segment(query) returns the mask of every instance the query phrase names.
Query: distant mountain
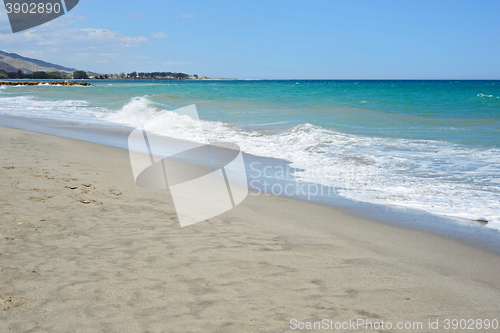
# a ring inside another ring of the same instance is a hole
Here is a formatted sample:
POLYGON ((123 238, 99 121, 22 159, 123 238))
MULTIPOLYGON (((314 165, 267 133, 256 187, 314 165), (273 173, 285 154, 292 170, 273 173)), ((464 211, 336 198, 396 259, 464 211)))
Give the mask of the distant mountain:
POLYGON ((67 75, 72 73, 77 69, 62 66, 35 59, 24 57, 14 53, 8 53, 0 50, 0 70, 4 70, 7 72, 16 72, 19 70, 26 74, 30 74, 36 71, 52 72, 57 71, 63 74, 67 75))
POLYGON ((15 72, 13 71, 17 72, 18 70, 10 65, 4 62, 0 61, 0 71, 3 70, 7 72, 15 72))

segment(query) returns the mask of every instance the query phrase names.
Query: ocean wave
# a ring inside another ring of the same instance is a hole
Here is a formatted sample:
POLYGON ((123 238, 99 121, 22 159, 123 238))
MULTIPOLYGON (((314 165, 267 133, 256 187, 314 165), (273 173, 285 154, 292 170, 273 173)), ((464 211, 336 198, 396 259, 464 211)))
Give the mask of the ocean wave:
POLYGON ((0 98, 0 113, 5 114, 30 118, 54 119, 87 122, 93 122, 97 121, 96 116, 102 113, 102 108, 92 108, 86 100, 46 100, 27 95, 22 96, 4 97, 0 98))
POLYGON ((489 98, 500 98, 500 96, 491 95, 480 93, 476 95, 478 96, 476 97, 489 98))
POLYGON ((294 175, 300 180, 335 187, 340 195, 351 199, 368 202, 401 206, 437 214, 474 220, 488 220, 488 226, 500 230, 500 150, 471 148, 440 141, 385 138, 347 134, 307 123, 301 124, 282 132, 267 135, 257 131, 249 131, 223 122, 201 121, 201 130, 196 120, 162 108, 147 96, 134 98, 120 110, 104 118, 108 121, 135 127, 141 127, 156 134, 203 143, 220 141, 235 142, 246 153, 267 157, 280 158, 291 162, 291 167, 299 169, 294 175))
POLYGON ((40 82, 37 86, 41 86, 58 87, 68 87, 70 86, 66 86, 62 84, 62 81, 61 84, 50 84, 46 82, 40 82))

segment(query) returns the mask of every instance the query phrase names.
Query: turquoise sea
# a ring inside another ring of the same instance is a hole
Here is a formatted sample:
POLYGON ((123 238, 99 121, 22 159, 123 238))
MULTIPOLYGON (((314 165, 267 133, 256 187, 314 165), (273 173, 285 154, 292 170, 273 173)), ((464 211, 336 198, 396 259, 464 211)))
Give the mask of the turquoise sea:
POLYGON ((458 81, 280 80, 276 81, 92 81, 94 87, 40 85, 32 87, 0 86, 0 114, 25 118, 109 127, 124 126, 134 127, 142 126, 147 130, 162 135, 197 141, 228 141, 238 144, 244 152, 259 156, 285 159, 296 171, 293 176, 299 180, 335 187, 340 196, 358 201, 405 207, 438 215, 488 221, 487 226, 500 230, 500 81, 458 81), (175 109, 195 103, 205 132, 202 138, 189 120, 175 113, 175 109))

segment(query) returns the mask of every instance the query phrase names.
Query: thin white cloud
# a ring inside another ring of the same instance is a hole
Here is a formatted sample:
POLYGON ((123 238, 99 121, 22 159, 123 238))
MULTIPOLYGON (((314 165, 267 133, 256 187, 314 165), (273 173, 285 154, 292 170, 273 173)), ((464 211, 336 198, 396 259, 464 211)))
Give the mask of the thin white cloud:
POLYGON ((74 13, 69 13, 47 23, 39 26, 35 29, 42 31, 51 31, 70 28, 72 26, 76 23, 84 21, 87 19, 85 15, 81 13, 77 12, 72 12, 74 13))
POLYGON ((77 22, 85 20, 85 16, 76 14, 72 15, 68 14, 48 23, 16 34, 12 33, 7 16, 4 12, 0 17, 0 49, 7 52, 17 53, 24 56, 79 69, 105 73, 132 70, 138 70, 142 68, 160 68, 164 66, 184 66, 192 63, 188 61, 169 61, 165 63, 154 61, 145 55, 141 55, 142 46, 151 43, 152 39, 169 37, 166 33, 159 31, 151 33, 147 36, 126 34, 108 29, 90 28, 80 28, 70 27, 77 22), (2 24, 6 27, 3 32, 2 24), (130 54, 133 49, 134 56, 130 54))
POLYGON ((192 13, 183 13, 182 15, 181 13, 181 18, 186 19, 192 19, 196 17, 196 15, 192 13))
POLYGON ((162 32, 156 32, 158 33, 153 33, 150 35, 154 38, 164 38, 168 37, 168 35, 162 32))
POLYGON ((36 44, 39 46, 54 45, 55 45, 58 43, 54 41, 43 41, 36 44))
MULTIPOLYGON (((50 54, 52 49, 62 49, 65 55, 70 58, 79 53, 87 53, 91 51, 96 55, 103 53, 110 54, 114 53, 118 55, 121 51, 140 46, 148 43, 149 39, 140 35, 136 36, 132 36, 113 31, 106 29, 97 29, 91 28, 81 29, 72 28, 53 31, 40 31, 36 29, 32 29, 14 34, 12 33, 0 34, 0 44, 3 51, 14 52, 24 55, 33 52, 33 47, 35 44, 37 53, 43 55, 43 59, 53 55, 50 54)), ((58 54, 57 58, 64 55, 58 54)))
POLYGON ((75 36, 72 38, 83 40, 91 41, 97 43, 117 43, 117 44, 127 48, 139 46, 142 43, 148 42, 150 40, 143 36, 138 36, 134 37, 117 32, 106 29, 84 28, 86 29, 75 29, 75 36))
POLYGON ((116 57, 120 56, 120 54, 116 53, 100 53, 99 56, 112 57, 116 57))

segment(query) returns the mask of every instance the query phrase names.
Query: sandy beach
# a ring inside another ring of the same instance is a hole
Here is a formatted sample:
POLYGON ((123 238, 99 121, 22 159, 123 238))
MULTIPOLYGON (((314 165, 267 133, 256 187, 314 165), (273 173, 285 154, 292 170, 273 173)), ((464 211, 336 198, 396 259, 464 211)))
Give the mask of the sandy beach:
MULTIPOLYGON (((170 194, 166 191, 141 189, 135 185, 127 151, 85 142, 8 128, 0 128, 0 332, 281 332, 296 331, 291 323, 317 322, 326 319, 336 322, 363 321, 391 323, 422 322, 422 329, 405 330, 419 332, 444 331, 446 319, 500 320, 500 268, 498 255, 433 234, 401 228, 350 216, 335 208, 281 197, 249 195, 245 201, 234 209, 210 220, 183 228, 179 224, 170 194), (428 327, 430 321, 440 323, 437 330, 428 327)), ((362 326, 353 330, 351 326, 336 331, 373 331, 362 326)), ((393 327, 374 331, 399 331, 393 327)))

